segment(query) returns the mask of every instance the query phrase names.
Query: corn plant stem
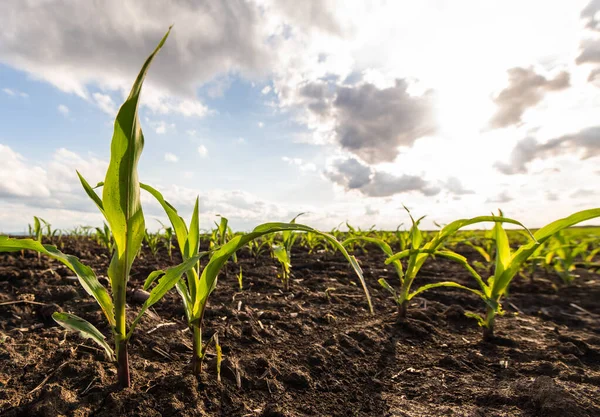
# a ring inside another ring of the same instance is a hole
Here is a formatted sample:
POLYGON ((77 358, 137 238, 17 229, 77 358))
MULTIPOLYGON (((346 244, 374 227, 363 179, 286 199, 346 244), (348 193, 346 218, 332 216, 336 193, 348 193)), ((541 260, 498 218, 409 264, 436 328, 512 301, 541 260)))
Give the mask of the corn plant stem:
POLYGON ((409 298, 409 294, 412 283, 414 281, 414 277, 411 277, 408 272, 407 272, 402 283, 400 294, 398 298, 398 312, 399 318, 403 319, 406 317, 408 308, 409 298))
POLYGON ((115 313, 115 338, 117 362, 118 366, 117 373, 120 388, 130 388, 130 377, 128 356, 127 347, 127 333, 126 310, 126 287, 125 285, 126 279, 123 279, 114 289, 115 313))
POLYGON ((206 306, 205 302, 201 311, 200 318, 191 322, 190 325, 192 327, 193 339, 193 346, 192 369, 192 374, 198 377, 201 373, 202 369, 203 355, 202 332, 203 318, 206 306))
POLYGON ((193 336, 193 346, 192 369, 192 374, 198 377, 201 373, 202 367, 202 328, 200 319, 199 319, 191 323, 192 330, 193 336))
POLYGON ((493 339, 494 337, 495 312, 492 308, 488 306, 487 308, 486 315, 485 324, 482 331, 483 340, 487 341, 493 339))
POLYGON ((131 384, 130 380, 130 376, 128 354, 128 347, 127 340, 119 338, 116 344, 116 353, 118 365, 117 374, 119 386, 122 389, 129 388, 131 384))

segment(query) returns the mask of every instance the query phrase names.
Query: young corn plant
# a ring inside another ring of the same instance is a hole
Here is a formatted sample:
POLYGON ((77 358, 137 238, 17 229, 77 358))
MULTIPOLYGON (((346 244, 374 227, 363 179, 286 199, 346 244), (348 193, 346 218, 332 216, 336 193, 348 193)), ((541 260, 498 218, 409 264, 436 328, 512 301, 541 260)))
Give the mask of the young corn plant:
POLYGON ((308 254, 310 255, 316 252, 318 249, 320 247, 326 250, 326 245, 323 240, 320 236, 314 233, 310 232, 303 234, 302 245, 308 248, 308 254))
POLYGON ((545 255, 545 262, 561 279, 565 285, 571 284, 577 276, 574 272, 576 268, 577 262, 579 257, 584 257, 588 250, 588 242, 570 243, 565 235, 559 232, 553 238, 553 244, 545 255))
MULTIPOLYGON (((273 244, 271 247, 273 255, 281 265, 281 271, 279 275, 282 281, 284 287, 284 291, 289 291, 289 283, 291 272, 291 250, 298 236, 298 234, 290 230, 282 231, 282 240, 281 244, 273 244)), ((305 213, 300 213, 291 220, 289 224, 295 224, 297 218, 305 213)))
POLYGON ((510 248, 508 235, 499 221, 494 225, 494 237, 496 244, 496 254, 494 274, 484 281, 478 273, 469 265, 464 257, 454 259, 461 263, 470 273, 474 277, 480 288, 480 290, 462 287, 480 296, 486 305, 486 312, 485 316, 473 313, 467 314, 471 317, 475 318, 483 329, 483 337, 485 341, 494 338, 495 316, 503 314, 501 303, 502 297, 507 294, 511 281, 520 270, 525 262, 531 257, 540 246, 558 232, 582 222, 600 217, 600 208, 595 208, 574 213, 567 217, 552 222, 535 232, 531 241, 522 245, 513 253, 510 248))
POLYGON ((100 245, 107 249, 109 255, 112 255, 113 251, 113 240, 111 231, 109 227, 104 221, 103 228, 96 227, 96 242, 100 245))
MULTIPOLYGON (((198 253, 199 231, 198 204, 197 200, 189 227, 171 204, 166 201, 160 192, 150 186, 142 184, 142 188, 154 196, 164 209, 175 232, 177 243, 181 251, 184 262, 196 254, 200 256, 209 256, 208 262, 202 269, 199 262, 186 273, 186 280, 181 280, 176 284, 176 288, 182 300, 186 317, 193 337, 193 353, 191 365, 192 373, 196 376, 200 374, 205 353, 205 347, 202 340, 203 326, 203 319, 209 297, 216 287, 218 277, 225 263, 239 250, 250 242, 275 233, 296 231, 317 233, 330 241, 345 256, 358 276, 364 291, 370 311, 373 312, 370 296, 360 267, 354 257, 349 255, 342 245, 333 236, 318 231, 308 226, 292 223, 266 223, 258 226, 249 233, 236 235, 211 252, 198 253)), ((152 276, 145 282, 145 288, 149 288, 156 276, 152 276)))
POLYGON ((156 259, 158 254, 160 239, 160 234, 158 233, 152 233, 150 232, 146 229, 144 233, 144 241, 148 247, 154 259, 156 259))
POLYGON ((97 301, 107 320, 114 336, 115 350, 106 341, 104 336, 94 325, 72 314, 59 312, 55 312, 52 317, 60 325, 68 330, 77 331, 85 338, 89 338, 102 347, 110 360, 116 358, 118 381, 121 388, 130 387, 129 360, 127 350, 129 341, 137 324, 147 309, 160 300, 179 280, 182 275, 196 264, 198 257, 191 257, 181 264, 165 271, 161 279, 152 291, 132 324, 127 327, 126 312, 126 286, 132 265, 142 243, 145 227, 145 223, 140 200, 140 189, 137 171, 137 164, 143 148, 144 140, 138 117, 138 102, 142 84, 149 66, 169 35, 170 29, 143 65, 128 97, 119 110, 115 121, 109 166, 106 173, 102 198, 94 191, 83 177, 77 173, 86 192, 96 204, 107 221, 114 239, 114 253, 108 270, 108 274, 112 296, 98 280, 93 271, 73 256, 64 254, 55 247, 30 239, 13 239, 6 237, 0 237, 0 251, 8 252, 26 249, 33 250, 62 262, 75 273, 84 289, 97 301))
POLYGON ((161 221, 160 223, 164 231, 164 241, 167 252, 170 260, 172 260, 172 252, 173 232, 173 228, 171 227, 165 226, 161 221))
POLYGON ((419 222, 423 217, 415 221, 409 211, 408 212, 412 222, 412 226, 410 230, 410 248, 392 255, 391 247, 383 242, 375 240, 370 241, 376 244, 389 256, 384 263, 393 265, 397 273, 400 283, 400 287, 397 291, 383 278, 379 280, 380 285, 390 292, 398 307, 399 318, 406 317, 408 305, 411 299, 423 292, 430 289, 440 287, 450 287, 470 289, 452 281, 446 281, 425 285, 411 292, 412 285, 425 261, 431 256, 439 256, 459 261, 463 257, 452 251, 443 249, 444 243, 461 228, 483 222, 503 222, 515 224, 525 228, 520 222, 509 218, 492 216, 481 216, 468 219, 461 219, 450 223, 444 227, 425 244, 423 235, 418 226, 419 222), (403 269, 400 259, 408 258, 406 269, 403 269))

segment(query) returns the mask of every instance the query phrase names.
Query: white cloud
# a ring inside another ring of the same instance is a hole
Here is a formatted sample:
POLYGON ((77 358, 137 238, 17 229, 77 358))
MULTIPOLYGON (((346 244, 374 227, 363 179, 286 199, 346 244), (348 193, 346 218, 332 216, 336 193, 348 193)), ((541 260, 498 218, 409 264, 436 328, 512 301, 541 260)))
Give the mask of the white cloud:
POLYGON ((167 162, 178 162, 178 157, 172 153, 167 152, 164 156, 164 160, 167 162))
POLYGON ((264 123, 261 121, 260 120, 257 124, 257 125, 259 128, 263 128, 264 127, 264 123))
POLYGON ((175 131, 177 126, 173 123, 167 123, 167 122, 163 120, 159 121, 155 121, 151 120, 148 118, 144 119, 148 125, 154 130, 156 134, 161 135, 166 133, 169 131, 175 131))
POLYGON ((315 164, 311 162, 305 162, 300 158, 291 158, 283 155, 282 159, 283 161, 288 163, 289 165, 296 166, 303 172, 316 172, 317 168, 315 164))
POLYGON ((265 95, 270 93, 272 89, 270 85, 269 87, 268 85, 264 87, 261 91, 262 94, 265 95))
POLYGON ((186 134, 189 136, 195 137, 197 135, 197 131, 193 129, 188 129, 187 131, 186 129, 186 134))
POLYGON ((93 93, 93 98, 95 101, 97 106, 104 112, 112 117, 116 116, 117 112, 116 106, 114 102, 110 96, 106 94, 98 93, 93 93))
POLYGON ((246 144, 247 142, 245 138, 243 137, 239 137, 236 141, 237 144, 246 144))
POLYGON ((2 91, 6 94, 13 97, 18 96, 24 98, 28 98, 29 96, 27 93, 19 91, 15 89, 7 88, 3 88, 2 91))
POLYGON ((199 145, 197 149, 198 152, 201 157, 206 157, 208 154, 208 149, 203 145, 199 145))
POLYGON ((66 105, 60 104, 57 108, 59 112, 60 113, 64 116, 66 117, 68 116, 70 112, 68 107, 66 105))

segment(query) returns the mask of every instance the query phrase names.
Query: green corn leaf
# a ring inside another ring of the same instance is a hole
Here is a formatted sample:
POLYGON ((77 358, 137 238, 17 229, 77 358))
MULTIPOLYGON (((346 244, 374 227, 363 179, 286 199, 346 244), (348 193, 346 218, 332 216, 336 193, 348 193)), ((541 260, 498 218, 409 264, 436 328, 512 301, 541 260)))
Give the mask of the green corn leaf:
POLYGON ((193 212, 187 239, 185 246, 185 252, 184 259, 195 256, 198 252, 199 248, 199 237, 200 233, 199 228, 199 198, 197 198, 195 204, 193 212))
POLYGON ((588 220, 600 217, 600 208, 595 208, 581 211, 564 218, 552 222, 538 230, 534 235, 535 241, 521 246, 512 256, 510 262, 510 266, 495 280, 493 294, 496 295, 502 295, 506 290, 511 280, 521 268, 522 264, 534 253, 538 246, 542 244, 556 233, 562 230, 588 220))
POLYGON ((208 254, 208 252, 203 252, 188 259, 176 266, 166 270, 156 286, 151 290, 149 297, 145 302, 137 316, 132 324, 126 338, 130 338, 137 324, 143 315, 147 310, 149 308, 163 298, 166 293, 174 287, 180 279, 182 275, 194 267, 201 257, 208 254))
POLYGON ((274 254, 277 260, 288 270, 290 269, 291 265, 287 250, 284 246, 280 245, 273 245, 272 248, 274 254))
POLYGON ((222 267, 229 258, 238 250, 252 240, 265 235, 288 230, 292 230, 308 232, 312 232, 324 237, 334 245, 344 256, 348 260, 358 276, 366 296, 370 311, 373 312, 371 300, 362 271, 355 258, 349 255, 340 242, 333 236, 304 225, 288 223, 266 223, 256 227, 252 232, 242 235, 236 236, 212 254, 209 262, 203 270, 200 280, 200 287, 192 309, 192 319, 198 319, 209 295, 215 287, 217 277, 222 267))
POLYGON ((447 281, 445 282, 440 282, 429 284, 422 286, 415 291, 410 294, 407 298, 407 300, 411 300, 415 296, 427 290, 440 287, 451 287, 458 288, 469 291, 477 295, 486 301, 486 296, 480 291, 457 283, 452 281, 447 281))
MULTIPOLYGON (((435 237, 423 246, 423 249, 428 249, 418 255, 415 264, 415 268, 420 268, 431 252, 437 250, 446 240, 460 229, 467 226, 483 222, 499 222, 515 224, 524 228, 533 239, 533 236, 529 230, 521 223, 513 219, 504 217, 490 216, 480 216, 468 219, 462 219, 454 221, 445 226, 435 237)), ((402 251, 387 259, 386 264, 391 263, 408 255, 402 251)))
POLYGON ((435 255, 439 256, 444 257, 460 264, 471 274, 476 281, 480 287, 484 295, 489 296, 490 294, 490 289, 484 282, 481 276, 470 265, 465 257, 459 254, 452 251, 446 250, 441 251, 436 251, 435 255))
POLYGON ((144 139, 138 116, 138 104, 143 82, 152 61, 165 42, 171 30, 170 28, 152 54, 148 57, 136 79, 128 97, 121 107, 116 117, 111 145, 111 156, 104 183, 102 197, 102 201, 106 218, 112 231, 115 244, 115 251, 109 267, 109 276, 114 291, 120 294, 127 281, 130 268, 141 246, 145 228, 145 223, 140 198, 140 187, 138 177, 137 166, 144 144, 144 139))
POLYGON ((465 312, 465 316, 471 318, 475 319, 480 327, 487 327, 487 323, 486 322, 481 315, 478 314, 473 312, 465 312))
MULTIPOLYGON (((88 195, 94 202, 105 218, 106 216, 104 209, 103 203, 99 196, 80 173, 77 170, 76 172, 85 191, 88 195)), ((103 183, 99 183, 97 187, 104 184, 103 183)))
MULTIPOLYGON (((390 246, 386 242, 381 239, 364 236, 357 236, 349 238, 342 242, 342 245, 345 247, 352 242, 357 240, 361 240, 377 245, 388 257, 393 256, 393 252, 390 246)), ((397 260, 392 262, 401 281, 404 275, 404 274, 402 265, 400 261, 397 260)))
POLYGON ((110 361, 114 361, 114 352, 110 346, 107 343, 104 336, 97 328, 87 321, 77 316, 71 314, 59 312, 53 312, 52 317, 59 325, 68 330, 79 332, 83 338, 91 339, 105 350, 107 356, 110 361))
POLYGON ((397 298, 397 293, 393 287, 389 285, 389 284, 384 278, 380 278, 378 281, 379 284, 385 289, 392 294, 394 298, 397 298))
POLYGON ((82 264, 77 257, 60 252, 55 246, 49 245, 44 245, 35 240, 29 239, 15 239, 4 236, 0 236, 0 252, 13 252, 23 250, 32 250, 48 256, 61 262, 69 268, 77 277, 84 290, 90 295, 95 298, 107 318, 110 325, 114 327, 115 321, 113 304, 111 298, 106 289, 98 280, 93 271, 87 266, 82 264))
POLYGON ((152 187, 146 184, 140 183, 140 187, 151 194, 159 203, 164 209, 175 232, 179 249, 183 255, 185 251, 185 246, 188 236, 188 231, 184 220, 179 216, 177 211, 171 204, 166 201, 161 193, 152 187))
POLYGON ((474 244, 471 242, 465 241, 464 244, 470 247, 480 254, 484 259, 487 263, 491 262, 491 257, 489 253, 482 247, 474 244))
POLYGON ((143 288, 145 290, 147 290, 152 284, 155 280, 159 278, 165 274, 165 270, 157 270, 150 273, 144 283, 143 288))
POLYGON ((504 271, 508 268, 511 260, 511 253, 507 233, 499 222, 494 225, 494 232, 496 243, 496 256, 495 271, 494 276, 497 277, 501 276, 504 271))

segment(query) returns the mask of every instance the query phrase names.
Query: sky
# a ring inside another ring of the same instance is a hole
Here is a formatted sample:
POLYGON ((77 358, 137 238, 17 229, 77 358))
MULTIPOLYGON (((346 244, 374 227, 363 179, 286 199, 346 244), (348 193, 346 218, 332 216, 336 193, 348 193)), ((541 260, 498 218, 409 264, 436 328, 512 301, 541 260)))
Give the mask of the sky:
MULTIPOLYGON (((102 218, 81 187, 75 171, 79 170, 91 184, 103 180, 108 162, 114 118, 142 64, 172 23, 172 34, 151 67, 144 86, 139 114, 146 141, 139 167, 140 180, 158 188, 186 219, 190 216, 196 196, 200 197, 201 227, 209 230, 219 214, 229 218, 235 230, 247 230, 265 221, 286 221, 303 211, 303 223, 328 230, 346 221, 355 226, 388 229, 410 224, 403 204, 416 216, 428 215, 421 224, 426 228, 499 210, 533 228, 600 203, 600 0, 403 1, 383 0, 231 0, 227 2, 179 0, 78 1, 68 0, 7 0, 0 2, 0 212, 0 232, 24 232, 35 214, 60 229, 102 224, 102 218)), ((166 217, 149 195, 141 194, 147 227, 155 230, 166 217)))

